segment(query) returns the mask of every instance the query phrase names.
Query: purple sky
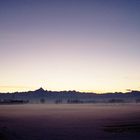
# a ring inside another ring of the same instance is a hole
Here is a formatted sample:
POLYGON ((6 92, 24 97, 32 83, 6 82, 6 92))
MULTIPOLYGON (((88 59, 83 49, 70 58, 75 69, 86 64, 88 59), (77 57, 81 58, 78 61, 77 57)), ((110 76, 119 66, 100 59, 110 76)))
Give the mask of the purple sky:
POLYGON ((0 0, 0 91, 19 91, 38 88, 38 87, 42 86, 47 89, 52 90, 74 90, 99 92, 116 91, 124 91, 127 89, 140 89, 140 43, 140 0, 0 0))

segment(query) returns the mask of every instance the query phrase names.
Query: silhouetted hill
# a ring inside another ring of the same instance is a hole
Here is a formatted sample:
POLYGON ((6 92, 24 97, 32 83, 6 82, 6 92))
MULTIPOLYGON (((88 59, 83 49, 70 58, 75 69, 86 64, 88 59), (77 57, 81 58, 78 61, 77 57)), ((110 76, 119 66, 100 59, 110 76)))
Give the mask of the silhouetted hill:
POLYGON ((22 103, 119 103, 138 102, 136 103, 140 102, 140 91, 132 91, 124 93, 119 92, 111 93, 98 94, 94 93, 87 93, 75 91, 51 91, 45 90, 42 88, 40 88, 34 91, 23 92, 7 93, 0 93, 0 103, 11 103, 9 102, 15 103, 19 103, 19 101, 22 103))
POLYGON ((45 92, 45 91, 42 87, 38 89, 33 92, 45 92))

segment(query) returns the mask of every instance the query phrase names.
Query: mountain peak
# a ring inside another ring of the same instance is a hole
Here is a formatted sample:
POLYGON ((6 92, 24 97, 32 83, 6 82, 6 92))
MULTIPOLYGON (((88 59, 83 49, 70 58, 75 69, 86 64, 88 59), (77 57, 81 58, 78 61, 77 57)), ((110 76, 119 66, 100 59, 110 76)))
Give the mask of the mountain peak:
POLYGON ((41 86, 40 88, 35 91, 39 92, 44 92, 45 91, 41 86))

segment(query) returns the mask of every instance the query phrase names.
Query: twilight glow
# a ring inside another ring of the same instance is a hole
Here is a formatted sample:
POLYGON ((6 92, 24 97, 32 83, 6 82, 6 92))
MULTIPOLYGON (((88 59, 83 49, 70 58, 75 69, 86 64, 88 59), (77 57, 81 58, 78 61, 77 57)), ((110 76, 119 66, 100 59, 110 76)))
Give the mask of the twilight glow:
POLYGON ((124 91, 127 89, 131 89, 140 90, 140 0, 0 0, 0 92, 7 92, 31 90, 35 89, 41 86, 49 90, 76 90, 81 91, 104 92, 124 91))

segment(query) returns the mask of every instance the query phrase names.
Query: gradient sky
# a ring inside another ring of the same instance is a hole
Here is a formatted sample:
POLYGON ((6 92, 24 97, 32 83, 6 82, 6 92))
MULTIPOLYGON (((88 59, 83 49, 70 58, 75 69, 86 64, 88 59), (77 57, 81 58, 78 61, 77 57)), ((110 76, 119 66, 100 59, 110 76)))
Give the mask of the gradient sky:
POLYGON ((30 90, 42 87, 49 90, 75 90, 84 91, 103 92, 126 91, 126 89, 133 89, 140 90, 140 0, 0 0, 0 92, 7 92, 30 90))

